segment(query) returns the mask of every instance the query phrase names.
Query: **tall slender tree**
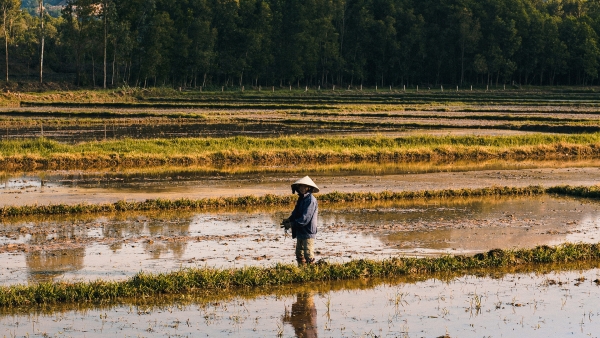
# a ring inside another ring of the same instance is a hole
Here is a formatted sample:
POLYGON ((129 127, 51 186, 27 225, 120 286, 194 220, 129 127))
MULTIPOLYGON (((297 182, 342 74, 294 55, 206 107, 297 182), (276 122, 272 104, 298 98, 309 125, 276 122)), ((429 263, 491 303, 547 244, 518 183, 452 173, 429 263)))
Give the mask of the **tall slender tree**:
POLYGON ((113 0, 100 0, 101 12, 102 19, 103 37, 103 88, 107 88, 107 67, 109 31, 109 18, 114 11, 113 6, 113 0))
MULTIPOLYGON (((598 84, 600 75, 600 0, 361 0, 157 0, 67 0, 60 19, 53 19, 49 4, 56 4, 58 0, 0 0, 0 20, 8 70, 8 52, 12 53, 10 66, 21 65, 36 71, 39 64, 41 83, 48 73, 76 74, 78 85, 97 85, 105 87, 118 82, 127 85, 168 85, 178 86, 219 84, 241 86, 250 84, 311 85, 386 84, 482 83, 569 84, 598 84), (23 1, 25 9, 12 24, 10 12, 2 10, 23 1)), ((25 76, 24 67, 12 67, 11 76, 21 69, 25 76)))
POLYGON ((75 81, 77 85, 88 84, 87 78, 85 72, 85 63, 86 55, 91 55, 93 58, 95 47, 98 43, 93 38, 97 36, 99 26, 98 21, 95 16, 97 9, 94 3, 89 0, 71 0, 63 10, 62 17, 63 17, 62 42, 69 51, 69 54, 74 58, 69 61, 74 62, 75 66, 76 77, 75 81))
POLYGON ((480 24, 478 19, 473 17, 473 13, 466 8, 460 8, 456 14, 456 18, 458 23, 459 31, 460 57, 461 62, 460 71, 460 84, 462 85, 464 81, 465 65, 465 53, 470 52, 474 49, 481 35, 480 28, 480 24))
POLYGON ((39 76, 40 84, 44 83, 43 82, 43 75, 44 53, 44 41, 45 37, 44 26, 44 0, 38 0, 39 9, 40 23, 40 71, 39 76))
POLYGON ((19 11, 21 4, 21 0, 0 0, 0 10, 2 13, 2 22, 3 32, 5 43, 5 50, 6 72, 6 81, 9 82, 9 45, 11 37, 12 24, 19 13, 19 11))

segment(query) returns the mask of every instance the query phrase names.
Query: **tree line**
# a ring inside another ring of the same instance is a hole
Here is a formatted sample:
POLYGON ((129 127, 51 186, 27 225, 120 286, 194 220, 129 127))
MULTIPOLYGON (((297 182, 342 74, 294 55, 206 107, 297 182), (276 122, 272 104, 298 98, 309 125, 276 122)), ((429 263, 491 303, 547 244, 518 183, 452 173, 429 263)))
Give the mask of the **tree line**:
POLYGON ((111 87, 124 86, 172 86, 176 87, 237 86, 332 87, 442 85, 598 85, 600 14, 600 0, 245 0, 68 0, 57 17, 48 14, 43 0, 29 0, 38 6, 29 10, 21 8, 21 0, 0 0, 0 8, 5 66, 3 70, 6 81, 43 78, 70 81, 79 86, 111 87))

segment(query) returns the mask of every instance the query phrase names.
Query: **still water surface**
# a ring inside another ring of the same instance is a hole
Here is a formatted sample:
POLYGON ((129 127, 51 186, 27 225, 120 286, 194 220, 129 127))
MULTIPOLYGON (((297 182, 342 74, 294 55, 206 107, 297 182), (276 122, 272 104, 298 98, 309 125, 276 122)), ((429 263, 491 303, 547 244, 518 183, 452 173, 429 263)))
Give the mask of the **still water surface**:
POLYGON ((339 192, 363 192, 431 190, 468 188, 473 189, 494 186, 507 186, 520 187, 532 185, 550 186, 563 185, 594 185, 600 182, 600 159, 582 159, 571 161, 510 161, 506 160, 404 163, 400 162, 336 164, 277 166, 163 168, 151 169, 136 168, 127 170, 85 171, 78 170, 26 172, 0 172, 0 206, 11 205, 98 203, 164 198, 168 199, 187 198, 195 199, 209 197, 275 194, 279 195, 290 194, 289 185, 299 177, 308 175, 321 187, 321 193, 339 192))
POLYGON ((434 279, 412 282, 400 282, 396 280, 360 281, 282 287, 257 296, 240 295, 222 299, 182 301, 173 300, 155 303, 140 301, 90 309, 84 305, 38 311, 34 309, 26 314, 5 312, 0 315, 0 335, 8 337, 38 336, 49 337, 206 337, 225 336, 250 337, 488 337, 598 337, 600 330, 600 312, 597 303, 599 268, 589 270, 540 273, 510 273, 493 278, 468 275, 444 280, 434 279))
MULTIPOLYGON (((289 215, 289 208, 272 208, 206 212, 170 212, 68 216, 16 219, 5 219, 0 227, 0 259, 4 262, 0 274, 0 283, 7 284, 49 280, 123 279, 143 270, 147 272, 171 271, 183 267, 217 267, 268 266, 278 263, 294 263, 294 241, 279 226, 281 219, 289 215)), ((315 248, 318 258, 336 262, 362 258, 382 259, 393 256, 421 256, 451 254, 472 254, 498 248, 528 248, 543 244, 552 245, 567 242, 600 242, 600 203, 596 201, 548 196, 523 198, 484 198, 331 205, 322 204, 320 208, 319 231, 315 248)))

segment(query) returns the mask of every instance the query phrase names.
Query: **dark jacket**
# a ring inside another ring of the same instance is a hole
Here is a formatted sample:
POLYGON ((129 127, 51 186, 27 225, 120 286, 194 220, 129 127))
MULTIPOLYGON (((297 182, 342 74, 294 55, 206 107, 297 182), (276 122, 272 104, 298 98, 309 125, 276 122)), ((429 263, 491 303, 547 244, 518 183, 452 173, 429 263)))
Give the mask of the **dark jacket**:
POLYGON ((316 198, 308 191, 305 195, 299 195, 296 205, 289 219, 292 225, 292 238, 304 239, 315 238, 317 232, 318 204, 316 198))

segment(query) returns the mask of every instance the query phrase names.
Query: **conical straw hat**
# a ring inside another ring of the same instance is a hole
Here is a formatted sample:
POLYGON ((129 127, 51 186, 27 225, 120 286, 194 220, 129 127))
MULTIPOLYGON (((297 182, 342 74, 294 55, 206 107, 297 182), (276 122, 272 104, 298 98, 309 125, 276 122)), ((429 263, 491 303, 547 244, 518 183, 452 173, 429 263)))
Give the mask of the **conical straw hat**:
POLYGON ((292 184, 292 188, 294 188, 295 185, 303 184, 314 188, 312 192, 314 193, 318 193, 320 190, 315 183, 311 180, 309 176, 306 176, 298 180, 292 184))

